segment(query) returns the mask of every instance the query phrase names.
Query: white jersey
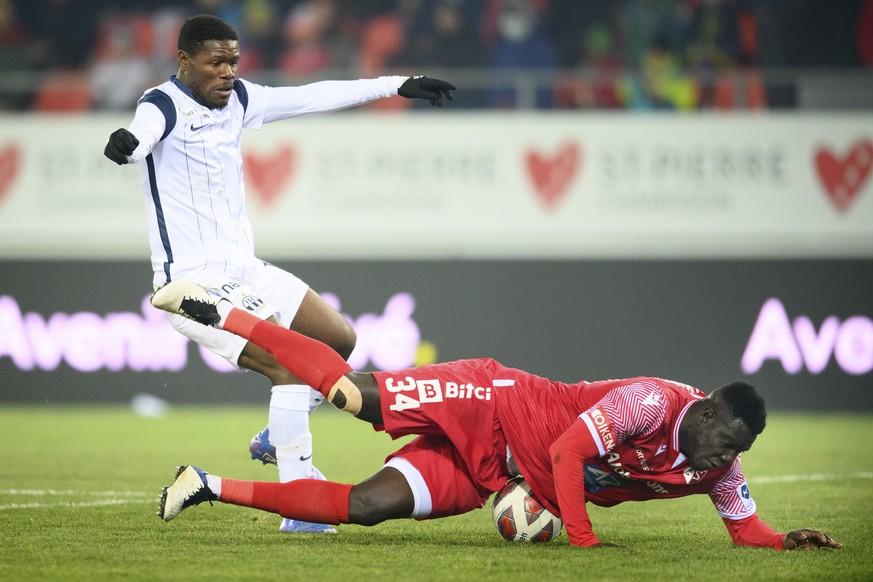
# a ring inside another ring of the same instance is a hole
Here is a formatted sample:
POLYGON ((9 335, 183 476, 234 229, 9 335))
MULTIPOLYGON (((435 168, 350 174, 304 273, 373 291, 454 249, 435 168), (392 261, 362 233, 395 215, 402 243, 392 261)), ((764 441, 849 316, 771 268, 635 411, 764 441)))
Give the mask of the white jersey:
POLYGON ((262 124, 305 114, 342 109, 397 94, 398 87, 408 77, 389 77, 352 81, 325 81, 298 87, 268 87, 237 79, 228 104, 220 109, 211 109, 198 101, 187 87, 173 76, 170 80, 145 92, 139 102, 129 130, 141 142, 127 161, 141 163, 141 185, 148 212, 149 239, 156 286, 207 268, 238 280, 246 280, 256 264, 251 226, 246 213, 241 138, 242 128, 259 129, 262 124))

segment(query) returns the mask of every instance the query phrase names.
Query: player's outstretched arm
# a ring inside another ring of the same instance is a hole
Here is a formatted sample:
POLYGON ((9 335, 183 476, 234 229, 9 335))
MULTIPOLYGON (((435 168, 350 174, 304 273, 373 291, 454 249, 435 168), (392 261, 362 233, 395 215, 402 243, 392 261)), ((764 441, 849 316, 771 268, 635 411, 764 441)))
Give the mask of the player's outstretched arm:
POLYGON ((792 531, 784 535, 774 530, 755 514, 746 518, 737 520, 722 518, 734 543, 741 546, 764 547, 770 547, 777 550, 814 549, 824 548, 839 549, 842 545, 823 533, 815 530, 804 529, 792 531))
POLYGON ((811 550, 827 548, 832 549, 839 549, 844 546, 824 533, 814 530, 806 529, 792 531, 786 534, 782 542, 784 550, 794 550, 798 549, 805 550, 811 550))
POLYGON ((597 457, 598 449, 586 425, 581 419, 577 419, 550 447, 549 451, 552 461, 552 471, 555 487, 555 491, 562 519, 568 535, 570 545, 582 547, 611 546, 601 542, 595 534, 585 505, 584 475, 583 466, 586 461, 597 457))

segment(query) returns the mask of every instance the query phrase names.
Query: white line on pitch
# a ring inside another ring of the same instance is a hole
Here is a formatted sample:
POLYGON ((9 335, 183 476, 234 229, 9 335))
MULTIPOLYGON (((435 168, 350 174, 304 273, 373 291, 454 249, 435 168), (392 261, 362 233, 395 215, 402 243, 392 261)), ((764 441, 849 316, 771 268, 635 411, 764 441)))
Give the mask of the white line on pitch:
POLYGON ((63 507, 70 508, 77 508, 118 505, 124 505, 134 503, 152 503, 152 500, 109 499, 100 501, 88 502, 66 502, 44 503, 30 503, 16 504, 0 505, 0 511, 12 509, 28 509, 51 508, 63 507))
POLYGON ((0 495, 13 496, 40 497, 57 497, 61 496, 68 497, 86 498, 90 497, 109 498, 92 501, 54 501, 50 503, 38 502, 2 504, 0 510, 56 508, 78 508, 133 504, 153 503, 156 498, 156 494, 134 491, 117 491, 113 490, 99 491, 66 490, 46 489, 0 489, 0 495))
MULTIPOLYGON (((96 491, 88 492, 73 490, 36 489, 2 489, 0 495, 43 496, 76 496, 113 497, 117 498, 87 502, 21 503, 16 503, 0 505, 0 511, 14 509, 35 509, 57 507, 77 508, 120 505, 135 503, 151 503, 156 495, 144 492, 128 491, 96 491), (120 499, 116 497, 126 497, 129 499, 120 499)), ((853 479, 873 479, 873 472, 856 472, 845 474, 817 474, 750 477, 748 481, 753 484, 785 483, 821 481, 831 481, 853 479)))
POLYGON ((104 496, 109 497, 137 497, 150 496, 150 494, 144 492, 128 491, 92 491, 70 490, 38 489, 0 489, 0 495, 16 495, 39 496, 95 496, 100 497, 104 496))
POLYGON ((749 483, 756 484, 779 483, 804 482, 815 481, 830 481, 852 479, 869 479, 873 478, 873 472, 855 472, 857 473, 839 474, 820 474, 798 475, 767 476, 755 477, 751 477, 747 479, 749 483))

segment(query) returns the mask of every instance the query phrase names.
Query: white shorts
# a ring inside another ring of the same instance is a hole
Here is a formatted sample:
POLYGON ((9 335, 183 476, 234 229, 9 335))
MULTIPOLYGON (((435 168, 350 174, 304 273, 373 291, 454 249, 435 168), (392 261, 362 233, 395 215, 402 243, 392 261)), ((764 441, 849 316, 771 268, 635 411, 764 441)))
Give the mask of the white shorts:
POLYGON ((426 519, 432 514, 432 500, 430 491, 424 478, 419 470, 406 459, 398 456, 389 459, 384 466, 396 468, 405 478, 413 494, 414 502, 413 512, 409 517, 416 519, 426 519))
MULTIPOLYGON (((309 288, 307 284, 292 274, 270 264, 259 262, 252 275, 245 281, 239 281, 213 271, 199 271, 185 277, 206 287, 219 290, 224 287, 223 297, 231 301, 236 307, 245 308, 250 307, 251 295, 261 299, 265 305, 256 311, 248 310, 264 320, 275 315, 281 325, 286 327, 290 326, 309 288)), ((238 359, 247 342, 244 338, 223 330, 200 324, 194 321, 176 314, 169 314, 169 321, 175 329, 196 343, 219 355, 233 366, 238 368, 238 359)))

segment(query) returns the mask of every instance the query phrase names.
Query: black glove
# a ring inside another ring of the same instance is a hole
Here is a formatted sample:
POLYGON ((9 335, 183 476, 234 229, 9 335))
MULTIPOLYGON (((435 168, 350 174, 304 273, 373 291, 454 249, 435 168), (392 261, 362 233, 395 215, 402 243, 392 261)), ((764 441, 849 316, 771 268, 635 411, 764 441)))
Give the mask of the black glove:
POLYGON ((109 159, 120 165, 128 163, 127 156, 131 155, 139 144, 139 140, 128 130, 121 128, 111 134, 104 150, 104 155, 109 159))
POLYGON ((423 76, 409 77, 399 88, 398 94, 407 98, 414 98, 427 99, 435 106, 442 106, 442 101, 444 97, 451 101, 453 98, 452 90, 457 90, 456 86, 448 82, 423 76))

